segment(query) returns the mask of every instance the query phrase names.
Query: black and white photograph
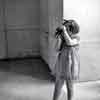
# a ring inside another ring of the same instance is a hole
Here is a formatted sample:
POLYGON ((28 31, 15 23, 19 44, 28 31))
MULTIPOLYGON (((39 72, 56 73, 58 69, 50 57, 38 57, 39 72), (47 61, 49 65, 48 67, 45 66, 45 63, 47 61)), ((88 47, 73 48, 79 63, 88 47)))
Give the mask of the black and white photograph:
POLYGON ((100 0, 0 0, 0 100, 100 100, 100 24, 100 0))

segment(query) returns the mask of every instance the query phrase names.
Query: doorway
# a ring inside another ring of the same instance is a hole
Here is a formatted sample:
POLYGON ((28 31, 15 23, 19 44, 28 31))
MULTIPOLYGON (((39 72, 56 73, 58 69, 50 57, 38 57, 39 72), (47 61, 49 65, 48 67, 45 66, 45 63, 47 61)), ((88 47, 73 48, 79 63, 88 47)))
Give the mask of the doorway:
POLYGON ((74 19, 79 23, 80 27, 80 34, 79 32, 81 40, 80 47, 80 59, 81 63, 80 74, 80 80, 85 81, 93 80, 97 80, 100 79, 100 61, 99 63, 100 55, 100 25, 99 26, 100 18, 100 1, 98 0, 64 0, 64 18, 70 19, 74 19))

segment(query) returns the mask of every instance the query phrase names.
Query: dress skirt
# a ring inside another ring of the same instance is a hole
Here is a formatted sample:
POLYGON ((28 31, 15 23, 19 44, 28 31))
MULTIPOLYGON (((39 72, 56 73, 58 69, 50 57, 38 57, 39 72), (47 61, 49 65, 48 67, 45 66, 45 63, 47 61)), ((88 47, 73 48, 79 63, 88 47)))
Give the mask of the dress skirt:
POLYGON ((67 47, 69 46, 64 46, 60 52, 58 56, 58 58, 56 62, 55 68, 53 74, 54 74, 56 78, 61 78, 59 77, 66 79, 64 80, 69 80, 67 79, 72 80, 78 80, 79 76, 80 64, 79 51, 79 47, 78 46, 70 47, 71 46, 67 47))

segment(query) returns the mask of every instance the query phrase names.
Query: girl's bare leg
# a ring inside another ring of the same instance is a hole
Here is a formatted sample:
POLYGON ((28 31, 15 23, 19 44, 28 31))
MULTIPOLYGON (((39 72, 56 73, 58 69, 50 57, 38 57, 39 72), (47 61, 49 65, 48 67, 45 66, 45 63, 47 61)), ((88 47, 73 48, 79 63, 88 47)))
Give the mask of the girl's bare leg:
POLYGON ((53 100, 58 100, 58 99, 60 95, 61 89, 64 83, 64 79, 63 79, 60 78, 56 80, 54 93, 53 98, 53 100))
POLYGON ((73 90, 74 92, 73 87, 73 81, 69 79, 70 80, 66 80, 67 93, 67 97, 68 99, 66 100, 72 100, 73 98, 73 90))

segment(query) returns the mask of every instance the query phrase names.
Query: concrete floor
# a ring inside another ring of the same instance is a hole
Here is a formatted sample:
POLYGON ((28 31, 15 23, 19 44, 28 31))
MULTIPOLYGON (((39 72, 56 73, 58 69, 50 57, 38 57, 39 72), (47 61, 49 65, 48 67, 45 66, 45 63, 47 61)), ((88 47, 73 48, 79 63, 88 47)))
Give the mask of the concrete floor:
MULTIPOLYGON (((41 63, 41 60, 18 60, 14 61, 10 61, 4 62, 6 61, 0 62, 0 100, 52 100, 53 93, 54 89, 54 81, 51 80, 53 79, 49 72, 49 70, 46 66, 45 64, 41 63), (27 66, 31 68, 29 68, 25 67, 27 66), (34 67, 31 67, 32 66, 34 67), (40 66, 42 67, 39 67, 40 66)), ((85 82, 77 83, 74 85, 74 90, 75 94, 74 96, 74 100, 100 100, 100 81, 93 81, 89 82, 85 82)), ((59 100, 67 100, 66 97, 66 93, 67 95, 65 84, 62 89, 62 92, 60 97, 59 100)))

